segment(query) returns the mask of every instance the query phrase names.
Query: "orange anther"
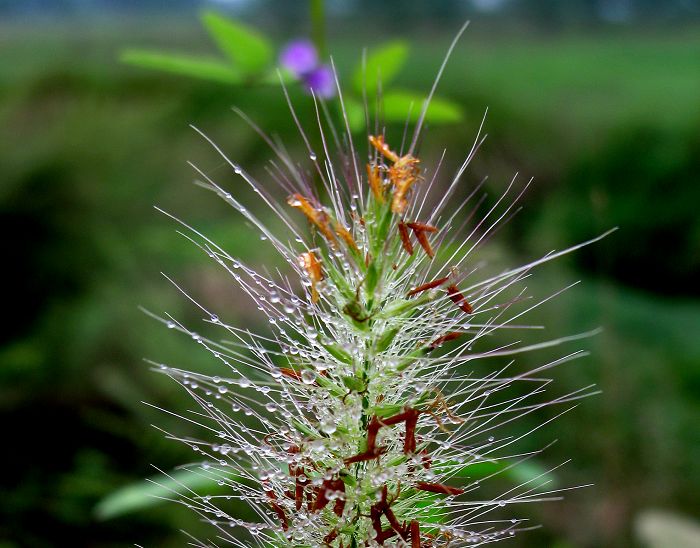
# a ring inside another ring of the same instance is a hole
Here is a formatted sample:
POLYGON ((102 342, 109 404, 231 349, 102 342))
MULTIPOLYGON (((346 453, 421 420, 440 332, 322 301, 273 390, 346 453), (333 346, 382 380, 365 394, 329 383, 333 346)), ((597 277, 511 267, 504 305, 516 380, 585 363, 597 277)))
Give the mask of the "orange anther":
POLYGON ((311 282, 312 294, 312 300, 315 304, 319 299, 319 295, 317 286, 324 278, 320 262, 312 251, 311 251, 300 254, 298 261, 298 263, 305 271, 311 282))
POLYGON ((367 164, 367 172, 369 185, 371 189, 374 196, 378 203, 383 204, 384 202, 384 194, 383 183, 381 178, 380 171, 379 167, 367 164))
POLYGON ((307 218, 324 236, 333 246, 337 243, 335 235, 331 229, 328 216, 322 209, 314 207, 305 197, 298 193, 292 195, 287 199, 287 203, 291 206, 300 209, 307 218))

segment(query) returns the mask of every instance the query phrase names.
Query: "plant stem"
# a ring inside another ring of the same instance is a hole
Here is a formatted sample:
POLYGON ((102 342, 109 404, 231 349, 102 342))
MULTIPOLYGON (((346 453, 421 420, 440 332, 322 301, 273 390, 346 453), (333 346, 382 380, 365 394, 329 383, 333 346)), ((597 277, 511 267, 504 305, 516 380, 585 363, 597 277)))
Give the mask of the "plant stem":
POLYGON ((324 0, 310 0, 311 29, 312 39, 321 57, 326 57, 326 39, 325 16, 325 5, 324 0))

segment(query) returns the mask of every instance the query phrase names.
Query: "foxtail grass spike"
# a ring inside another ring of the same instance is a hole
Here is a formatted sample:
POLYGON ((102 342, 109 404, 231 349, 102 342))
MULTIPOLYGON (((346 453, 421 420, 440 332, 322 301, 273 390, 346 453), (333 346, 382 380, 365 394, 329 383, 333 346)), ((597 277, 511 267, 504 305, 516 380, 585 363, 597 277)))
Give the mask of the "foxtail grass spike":
POLYGON ((549 370, 583 355, 580 351, 526 370, 503 358, 562 341, 521 344, 512 334, 532 326, 521 323, 522 316, 561 292, 533 301, 522 283, 536 267, 569 251, 551 252, 527 264, 494 272, 478 258, 481 250, 518 207, 517 178, 487 210, 479 193, 466 191, 467 181, 458 183, 482 141, 480 132, 453 182, 440 187, 440 177, 418 154, 415 135, 408 154, 384 133, 366 135, 359 141, 333 126, 332 109, 314 97, 318 119, 311 136, 299 125, 309 158, 293 158, 267 136, 276 157, 269 180, 257 180, 210 142, 242 182, 254 189, 257 202, 245 204, 201 170, 198 181, 235 209, 288 265, 288 272, 257 271, 184 222, 182 232, 213 260, 258 309, 268 327, 258 332, 226 321, 226 310, 209 311, 173 280, 173 284, 199 307, 217 336, 206 337, 170 316, 161 319, 169 327, 189 337, 213 358, 222 374, 215 376, 164 364, 155 368, 183 386, 199 408, 176 415, 204 432, 199 440, 168 434, 193 450, 192 472, 219 484, 215 494, 186 491, 181 501, 214 527, 215 544, 203 539, 200 546, 318 547, 409 546, 413 548, 475 546, 499 541, 533 527, 517 510, 521 504, 559 499, 561 493, 547 484, 547 475, 508 485, 507 471, 536 453, 520 454, 519 443, 549 419, 533 427, 529 418, 551 405, 563 412, 593 389, 553 394, 549 370), (483 463, 500 467, 505 478, 485 491, 478 471, 483 463), (267 227, 262 207, 278 218, 284 230, 276 232, 267 227), (320 150, 311 150, 311 142, 321 143, 320 150))

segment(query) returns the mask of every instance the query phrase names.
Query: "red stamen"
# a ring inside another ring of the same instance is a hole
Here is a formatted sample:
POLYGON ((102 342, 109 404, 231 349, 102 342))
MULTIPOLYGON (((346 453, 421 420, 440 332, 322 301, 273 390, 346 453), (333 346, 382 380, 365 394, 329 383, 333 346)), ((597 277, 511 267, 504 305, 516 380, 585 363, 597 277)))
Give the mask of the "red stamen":
POLYGON ((412 520, 410 524, 410 528, 411 548, 421 548, 420 537, 420 529, 418 521, 412 520))
POLYGON ((434 252, 424 231, 414 231, 414 232, 419 243, 425 252, 430 258, 434 258, 434 252))
POLYGON ((426 233, 433 233, 437 231, 437 227, 417 222, 410 222, 405 224, 413 231, 419 243, 426 253, 430 258, 434 258, 434 252, 430 244, 426 233))
POLYGON ((413 255, 413 246, 410 240, 410 236, 406 224, 402 222, 399 222, 398 229, 403 248, 409 255, 413 255))
POLYGON ((301 374, 297 371, 293 369, 289 368, 280 368, 280 371, 283 376, 299 381, 301 381, 301 374))
POLYGON ((428 345, 428 350, 434 350, 439 347, 446 342, 453 340, 459 337, 464 334, 461 332, 450 332, 436 339, 428 345))
POLYGON ((296 475, 295 494, 295 506, 297 510, 300 510, 302 505, 304 493, 304 482, 301 480, 305 478, 305 476, 302 468, 300 468, 296 475))
POLYGON ((270 504, 272 508, 275 512, 282 523, 282 527, 284 531, 288 531, 289 525, 288 520, 285 512, 283 508, 276 502, 277 498, 275 493, 271 489, 269 490, 269 486, 268 482, 263 481, 263 488, 267 496, 270 500, 270 504))
POLYGON ((406 430, 404 442, 404 449, 403 447, 404 454, 410 454, 415 453, 416 449, 415 429, 416 429, 418 418, 418 412, 416 414, 410 417, 406 421, 406 430))
POLYGON ((437 287, 445 283, 449 278, 449 276, 446 276, 421 285, 409 291, 407 295, 409 297, 430 289, 437 287))
POLYGON ((421 460, 423 465, 425 469, 430 469, 432 464, 432 459, 429 454, 427 450, 428 449, 424 449, 420 452, 421 456, 421 460))
POLYGON ((333 529, 329 534, 324 537, 324 543, 328 544, 329 545, 338 537, 339 533, 338 529, 333 529))
POLYGON ((416 489, 417 489, 434 493, 450 495, 451 496, 456 496, 464 493, 464 489, 457 488, 449 486, 443 484, 423 482, 417 482, 416 489))
POLYGON ((471 314, 473 311, 473 307, 465 298, 456 285, 453 284, 447 287, 448 296, 461 310, 467 314, 471 314))
POLYGON ((423 223, 417 222, 409 222, 405 224, 414 231, 417 232, 426 232, 433 233, 438 231, 437 227, 423 223))

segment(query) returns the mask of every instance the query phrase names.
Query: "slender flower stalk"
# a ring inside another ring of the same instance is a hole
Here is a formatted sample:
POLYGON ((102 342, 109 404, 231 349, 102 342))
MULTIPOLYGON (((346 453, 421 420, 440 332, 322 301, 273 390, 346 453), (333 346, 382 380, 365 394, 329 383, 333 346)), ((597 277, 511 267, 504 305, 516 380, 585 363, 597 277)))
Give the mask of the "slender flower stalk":
POLYGON ((159 364, 158 370, 177 381, 202 408, 182 417, 201 426, 208 434, 197 440, 170 435, 191 446, 197 458, 190 470, 225 485, 228 494, 218 496, 189 492, 181 501, 217 527, 218 541, 237 546, 396 546, 425 547, 478 545, 501 540, 531 527, 525 520, 490 515, 504 506, 558 498, 539 477, 484 498, 480 477, 473 472, 483 463, 506 462, 513 467, 533 454, 517 454, 516 444, 534 428, 513 435, 511 425, 549 405, 565 405, 591 392, 590 387, 553 398, 547 395, 549 370, 584 354, 578 351, 521 373, 495 359, 556 344, 566 339, 525 346, 515 343, 495 346, 488 340, 503 330, 525 328, 517 320, 558 293, 530 305, 520 284, 536 267, 578 247, 551 253, 530 263, 492 275, 484 275, 487 266, 474 260, 476 253, 513 214, 526 186, 516 192, 516 179, 485 214, 479 185, 461 202, 454 198, 462 176, 483 140, 480 130, 458 172, 444 188, 437 183, 438 170, 425 167, 414 150, 422 124, 418 122, 411 144, 405 152, 380 131, 355 144, 348 130, 343 147, 323 102, 315 100, 321 153, 308 148, 309 164, 302 166, 269 140, 279 159, 273 173, 281 193, 258 181, 212 146, 285 226, 284 234, 275 234, 251 210, 200 170, 201 183, 236 209, 286 261, 295 277, 259 273, 183 222, 191 240, 213 259, 268 317, 270 330, 259 334, 229 323, 198 303, 207 321, 227 334, 223 342, 203 337, 170 316, 162 319, 170 327, 190 336, 220 362, 227 374, 217 377, 159 364), (242 519, 231 508, 244 502, 258 517, 242 519))

